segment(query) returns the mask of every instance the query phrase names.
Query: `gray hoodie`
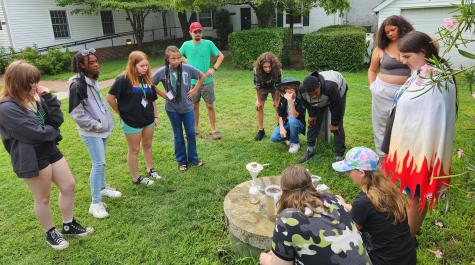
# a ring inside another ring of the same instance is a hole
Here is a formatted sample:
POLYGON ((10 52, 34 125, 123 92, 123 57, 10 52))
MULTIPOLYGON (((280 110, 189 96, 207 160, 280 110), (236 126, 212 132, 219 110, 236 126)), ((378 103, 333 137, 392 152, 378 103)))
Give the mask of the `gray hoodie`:
MULTIPOLYGON (((106 138, 110 135, 115 125, 113 116, 104 98, 100 92, 98 81, 90 79, 86 77, 87 91, 87 98, 83 99, 70 113, 71 117, 75 122, 80 136, 89 136, 102 138, 106 138)), ((79 81, 76 75, 69 79, 70 86, 70 90, 76 91, 80 90, 79 86, 81 86, 85 83, 79 81)))

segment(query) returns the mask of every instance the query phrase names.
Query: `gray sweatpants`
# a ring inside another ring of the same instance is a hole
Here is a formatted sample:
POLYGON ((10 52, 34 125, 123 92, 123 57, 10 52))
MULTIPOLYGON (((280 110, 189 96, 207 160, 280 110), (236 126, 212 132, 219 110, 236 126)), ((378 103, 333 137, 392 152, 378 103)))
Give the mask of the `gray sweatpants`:
POLYGON ((381 149, 381 147, 383 140, 387 121, 390 115, 391 110, 393 105, 393 97, 395 93, 402 85, 397 85, 388 83, 381 80, 380 81, 379 77, 370 85, 370 89, 372 94, 372 121, 374 136, 374 140, 376 151, 379 156, 384 156, 385 154, 381 149))

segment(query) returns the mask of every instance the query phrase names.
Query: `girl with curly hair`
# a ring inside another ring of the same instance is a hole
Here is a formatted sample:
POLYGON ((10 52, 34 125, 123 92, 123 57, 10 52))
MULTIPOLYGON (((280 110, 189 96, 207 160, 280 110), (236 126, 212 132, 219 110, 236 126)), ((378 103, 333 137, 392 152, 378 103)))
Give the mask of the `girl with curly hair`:
POLYGON ((254 75, 254 84, 256 91, 257 100, 256 101, 257 121, 259 130, 255 137, 256 142, 262 140, 265 135, 264 124, 263 126, 264 116, 264 104, 269 93, 270 93, 273 99, 273 105, 275 109, 279 101, 279 93, 276 93, 276 86, 281 83, 282 75, 282 66, 277 57, 271 52, 265 52, 259 56, 253 65, 254 67, 253 71, 254 75))
POLYGON ((394 94, 408 78, 412 72, 406 65, 399 61, 400 54, 397 45, 397 41, 407 33, 413 30, 412 26, 406 19, 401 16, 390 16, 384 20, 376 35, 376 47, 373 52, 368 72, 368 79, 372 96, 372 121, 374 136, 374 140, 377 154, 381 157, 386 156, 381 147, 384 136, 385 127, 392 108, 392 99, 394 94))

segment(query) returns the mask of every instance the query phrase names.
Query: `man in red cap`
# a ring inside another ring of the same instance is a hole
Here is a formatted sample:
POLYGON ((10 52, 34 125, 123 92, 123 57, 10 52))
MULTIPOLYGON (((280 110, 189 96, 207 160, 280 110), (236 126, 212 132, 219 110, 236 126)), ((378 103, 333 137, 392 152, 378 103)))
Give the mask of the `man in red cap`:
MULTIPOLYGON (((202 25, 198 22, 190 23, 189 32, 192 39, 183 43, 180 49, 180 54, 186 58, 185 62, 205 73, 206 78, 199 90, 192 98, 195 118, 195 128, 196 134, 199 134, 199 105, 201 97, 204 99, 208 112, 210 123, 212 139, 216 140, 221 139, 221 134, 216 129, 215 120, 216 122, 214 104, 215 99, 214 90, 214 85, 212 75, 217 71, 223 60, 224 56, 212 41, 204 39, 202 39, 202 25), (210 67, 210 61, 211 57, 217 57, 216 61, 212 67, 210 67)), ((198 80, 192 79, 192 85, 196 84, 198 80)))

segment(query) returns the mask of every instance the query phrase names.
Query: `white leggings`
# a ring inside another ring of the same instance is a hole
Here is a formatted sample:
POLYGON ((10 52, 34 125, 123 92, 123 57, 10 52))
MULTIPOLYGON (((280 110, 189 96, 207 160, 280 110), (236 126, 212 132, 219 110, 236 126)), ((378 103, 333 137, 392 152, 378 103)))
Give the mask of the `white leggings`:
POLYGON ((374 136, 374 140, 376 152, 379 156, 384 156, 385 154, 381 149, 381 147, 383 140, 387 121, 390 115, 391 110, 393 105, 393 97, 395 93, 402 85, 391 84, 380 80, 378 76, 377 79, 370 85, 370 89, 372 94, 372 121, 374 136))

